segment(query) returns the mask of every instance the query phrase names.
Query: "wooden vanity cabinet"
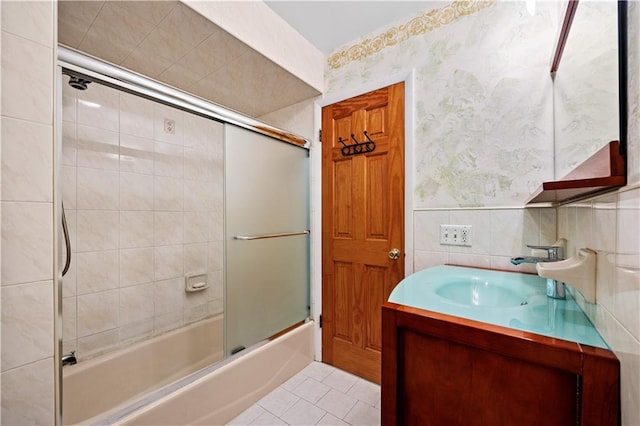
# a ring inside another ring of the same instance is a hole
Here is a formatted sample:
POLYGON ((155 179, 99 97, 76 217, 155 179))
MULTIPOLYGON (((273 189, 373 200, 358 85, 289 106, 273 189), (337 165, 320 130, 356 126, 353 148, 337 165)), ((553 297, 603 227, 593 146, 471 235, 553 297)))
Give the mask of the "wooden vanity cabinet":
POLYGON ((387 302, 382 308, 382 425, 513 426, 542 425, 547 426, 590 425, 616 425, 620 423, 619 361, 611 351, 553 338, 387 302))

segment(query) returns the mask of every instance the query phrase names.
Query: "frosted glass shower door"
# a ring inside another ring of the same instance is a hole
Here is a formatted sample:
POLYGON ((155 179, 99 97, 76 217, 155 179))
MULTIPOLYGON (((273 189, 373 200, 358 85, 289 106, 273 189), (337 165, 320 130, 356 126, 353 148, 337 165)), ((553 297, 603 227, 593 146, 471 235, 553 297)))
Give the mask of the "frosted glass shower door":
POLYGON ((305 149, 227 124, 225 128, 225 200, 226 278, 225 295, 226 351, 227 355, 254 344, 306 319, 309 315, 309 216, 309 151, 305 149))

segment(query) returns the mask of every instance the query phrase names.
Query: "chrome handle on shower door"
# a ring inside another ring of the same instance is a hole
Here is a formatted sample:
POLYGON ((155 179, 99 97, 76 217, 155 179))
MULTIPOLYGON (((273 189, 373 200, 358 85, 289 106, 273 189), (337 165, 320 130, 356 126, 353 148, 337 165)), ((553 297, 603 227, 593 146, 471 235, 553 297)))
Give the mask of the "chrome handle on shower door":
POLYGON ((399 259, 400 255, 400 250, 396 248, 392 248, 388 253, 388 257, 393 260, 395 260, 399 259))
POLYGON ((69 269, 71 260, 71 247, 69 233, 65 213, 64 206, 62 203, 62 225, 64 237, 65 241, 66 255, 65 265, 62 272, 62 276, 66 275, 69 269))

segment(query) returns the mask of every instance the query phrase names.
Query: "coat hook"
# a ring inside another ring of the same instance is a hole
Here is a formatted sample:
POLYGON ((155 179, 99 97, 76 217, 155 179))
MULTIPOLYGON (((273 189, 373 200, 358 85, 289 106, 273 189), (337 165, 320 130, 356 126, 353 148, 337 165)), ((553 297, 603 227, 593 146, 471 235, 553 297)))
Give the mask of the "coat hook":
POLYGON ((367 140, 363 142, 358 142, 354 134, 351 134, 351 139, 356 143, 349 145, 345 144, 341 137, 339 137, 339 141, 343 144, 341 151, 343 156, 348 156, 360 154, 373 152, 376 147, 375 142, 369 137, 367 132, 364 130, 364 134, 367 140))
POLYGON ((368 141, 369 142, 374 143, 374 142, 370 137, 368 134, 367 130, 363 131, 364 135, 368 141))
POLYGON ((338 138, 338 139, 341 144, 345 147, 347 147, 347 145, 341 137, 338 138))

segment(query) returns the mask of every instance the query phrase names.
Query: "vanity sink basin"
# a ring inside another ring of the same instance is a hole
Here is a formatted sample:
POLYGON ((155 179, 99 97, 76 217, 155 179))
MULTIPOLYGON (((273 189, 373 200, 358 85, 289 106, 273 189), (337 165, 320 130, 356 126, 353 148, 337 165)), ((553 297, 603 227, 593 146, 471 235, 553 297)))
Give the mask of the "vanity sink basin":
POLYGON ((470 306, 495 307, 509 307, 527 305, 526 296, 519 294, 511 289, 495 285, 485 281, 477 280, 470 280, 459 282, 452 282, 439 286, 434 292, 442 297, 455 303, 470 306))
POLYGON ((430 311, 525 331, 604 348, 608 347, 568 291, 566 300, 552 299, 546 296, 547 280, 536 275, 444 265, 425 269, 408 276, 398 284, 389 297, 389 302, 430 311))

